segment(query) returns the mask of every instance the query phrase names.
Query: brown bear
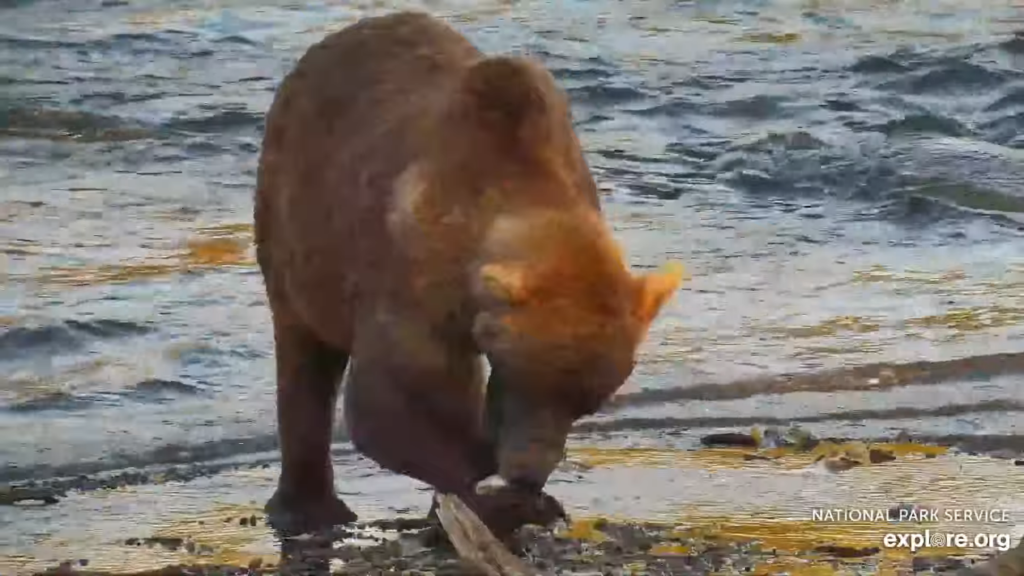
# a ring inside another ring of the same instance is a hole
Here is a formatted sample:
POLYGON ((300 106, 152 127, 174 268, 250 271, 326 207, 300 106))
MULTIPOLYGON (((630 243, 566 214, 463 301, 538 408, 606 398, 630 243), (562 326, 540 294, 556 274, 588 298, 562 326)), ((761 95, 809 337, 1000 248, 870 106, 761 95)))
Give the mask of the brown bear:
POLYGON ((306 530, 354 521, 357 517, 336 495, 329 451, 339 381, 348 367, 343 404, 345 422, 354 448, 383 467, 462 497, 496 533, 506 533, 547 510, 542 489, 562 455, 573 422, 597 410, 628 378, 650 322, 681 282, 679 268, 634 277, 601 214, 596 187, 573 129, 567 98, 547 71, 529 58, 485 56, 451 27, 427 15, 407 12, 361 20, 313 45, 284 80, 267 115, 255 197, 255 238, 273 321, 277 377, 277 411, 282 466, 278 488, 266 506, 272 525, 288 530, 306 530), (475 485, 497 472, 509 491, 480 492, 475 485), (484 358, 492 369, 485 388, 484 358))

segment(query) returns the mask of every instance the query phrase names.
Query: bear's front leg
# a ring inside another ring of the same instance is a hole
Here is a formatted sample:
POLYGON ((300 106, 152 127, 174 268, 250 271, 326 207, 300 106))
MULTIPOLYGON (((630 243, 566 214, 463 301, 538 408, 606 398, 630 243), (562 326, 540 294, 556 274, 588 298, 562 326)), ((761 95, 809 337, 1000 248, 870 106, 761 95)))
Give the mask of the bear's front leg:
POLYGON ((430 485, 440 492, 456 494, 470 506, 499 538, 505 539, 515 530, 527 523, 546 524, 563 514, 551 512, 550 496, 509 490, 478 494, 475 485, 497 471, 494 447, 484 432, 482 370, 479 359, 472 355, 443 354, 418 355, 393 349, 386 355, 357 353, 345 388, 344 407, 346 426, 357 450, 390 471, 411 477, 430 485))
MULTIPOLYGON (((482 422, 482 370, 477 359, 468 355, 462 358, 440 352, 425 359, 396 346, 386 350, 377 347, 367 352, 357 352, 344 390, 344 419, 350 438, 357 450, 388 470, 420 480, 441 491, 462 493, 496 470, 493 448, 484 436, 482 422)), ((380 347, 388 340, 381 339, 380 347)))
POLYGON ((325 344, 317 338, 279 303, 273 308, 277 378, 277 413, 282 467, 277 490, 266 506, 269 523, 274 529, 287 533, 298 533, 317 530, 355 521, 358 517, 336 496, 330 452, 338 387, 348 360, 348 355, 325 344))

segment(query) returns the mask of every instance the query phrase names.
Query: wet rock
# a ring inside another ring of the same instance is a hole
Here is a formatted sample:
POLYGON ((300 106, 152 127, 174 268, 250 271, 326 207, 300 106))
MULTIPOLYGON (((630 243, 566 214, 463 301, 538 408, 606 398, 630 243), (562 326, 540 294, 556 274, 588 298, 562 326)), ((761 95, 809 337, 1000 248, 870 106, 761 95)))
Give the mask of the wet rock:
POLYGON ((857 548, 833 545, 822 545, 814 548, 814 551, 832 556, 838 558, 857 558, 873 556, 881 550, 877 547, 863 548, 857 548))
POLYGON ((892 507, 887 510, 887 517, 891 520, 901 518, 917 508, 914 504, 905 503, 901 503, 892 507))
POLYGON ((717 433, 704 436, 700 439, 702 445, 709 447, 750 447, 754 448, 758 447, 758 441, 750 434, 729 432, 727 433, 717 433))
POLYGON ((858 461, 843 455, 839 456, 821 456, 818 459, 826 469, 831 472, 837 473, 849 470, 862 464, 858 461))
POLYGON ((870 463, 875 464, 883 463, 893 461, 897 459, 895 455, 891 452, 886 450, 875 448, 871 448, 869 451, 869 459, 870 463))
POLYGON ((421 530, 435 525, 430 519, 425 518, 400 518, 375 520, 364 524, 364 526, 374 527, 384 530, 403 532, 417 530, 421 530))
POLYGON ((953 557, 947 558, 935 558, 929 557, 917 556, 912 559, 911 566, 915 574, 922 573, 947 573, 964 574, 963 570, 966 569, 968 574, 983 574, 983 572, 975 572, 968 567, 971 560, 953 557))
POLYGON ((0 505, 13 505, 25 502, 39 502, 46 505, 56 504, 60 498, 66 496, 66 493, 58 491, 48 487, 38 487, 26 485, 24 486, 4 486, 0 487, 0 505))
POLYGON ((1001 449, 989 452, 990 457, 997 459, 1012 460, 1020 455, 1019 450, 1009 449, 1001 449))
POLYGON ((566 472, 585 472, 593 469, 593 466, 585 462, 580 461, 567 458, 560 463, 558 470, 566 472))
POLYGON ((881 448, 871 447, 860 441, 851 441, 839 444, 829 440, 822 440, 812 451, 815 456, 815 463, 820 463, 827 469, 834 472, 841 472, 860 465, 877 464, 895 460, 896 456, 889 450, 881 448))
POLYGON ((159 546, 172 551, 182 548, 185 539, 178 537, 158 537, 145 538, 145 543, 152 546, 159 546))
POLYGON ((869 447, 863 442, 857 441, 843 443, 838 445, 838 455, 843 456, 860 464, 867 464, 871 462, 870 451, 869 447))
POLYGON ((819 444, 819 440, 809 432, 798 427, 793 427, 788 431, 787 436, 795 450, 802 452, 813 450, 819 444))
POLYGON ((358 546, 347 544, 335 549, 336 557, 344 561, 349 561, 363 558, 362 550, 358 546))
POLYGON ((781 448, 791 445, 777 428, 769 427, 762 432, 758 429, 753 429, 751 435, 757 443, 759 448, 781 448))
POLYGON ((1019 459, 1014 461, 1014 465, 1017 466, 1024 466, 1024 459, 1019 459))
POLYGON ((887 510, 887 516, 890 522, 920 522, 929 521, 937 515, 937 512, 931 507, 906 503, 902 503, 887 510))

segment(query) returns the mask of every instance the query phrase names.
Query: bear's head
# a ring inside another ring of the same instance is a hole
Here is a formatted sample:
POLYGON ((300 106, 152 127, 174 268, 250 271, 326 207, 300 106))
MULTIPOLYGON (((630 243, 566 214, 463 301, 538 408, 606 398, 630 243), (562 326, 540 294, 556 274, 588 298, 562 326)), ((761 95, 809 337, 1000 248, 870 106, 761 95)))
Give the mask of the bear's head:
POLYGON ((660 271, 639 275, 632 273, 600 212, 586 205, 574 210, 536 210, 501 216, 494 221, 484 243, 481 262, 474 270, 478 306, 473 335, 492 367, 488 390, 487 421, 498 451, 499 474, 507 483, 533 490, 541 489, 563 456, 568 433, 575 420, 597 411, 625 382, 634 368, 637 351, 653 319, 679 286, 684 273, 677 263, 660 271))
POLYGON ((488 385, 486 419, 497 453, 500 476, 511 485, 537 492, 562 458, 567 436, 574 421, 594 412, 620 388, 632 372, 637 352, 653 319, 681 282, 682 270, 678 266, 646 275, 633 275, 601 212, 594 183, 574 130, 567 97, 540 63, 516 57, 489 57, 469 65, 447 104, 439 128, 428 133, 438 136, 429 183, 453 206, 476 200, 476 217, 470 219, 476 259, 469 269, 474 297, 473 337, 479 350, 487 356, 492 372, 488 385))

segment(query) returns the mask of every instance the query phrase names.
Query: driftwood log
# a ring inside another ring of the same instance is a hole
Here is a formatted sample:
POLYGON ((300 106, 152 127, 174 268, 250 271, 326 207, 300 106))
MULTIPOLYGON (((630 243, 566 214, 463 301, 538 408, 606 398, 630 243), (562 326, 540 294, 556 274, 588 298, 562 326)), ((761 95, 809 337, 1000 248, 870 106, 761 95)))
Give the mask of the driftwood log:
POLYGON ((437 494, 438 507, 437 511, 439 520, 460 557, 487 576, 540 576, 545 574, 515 555, 501 542, 493 534, 472 510, 455 494, 437 494))

